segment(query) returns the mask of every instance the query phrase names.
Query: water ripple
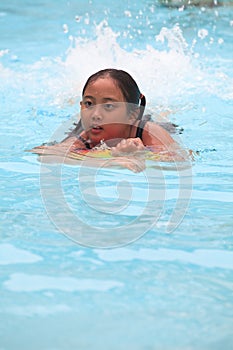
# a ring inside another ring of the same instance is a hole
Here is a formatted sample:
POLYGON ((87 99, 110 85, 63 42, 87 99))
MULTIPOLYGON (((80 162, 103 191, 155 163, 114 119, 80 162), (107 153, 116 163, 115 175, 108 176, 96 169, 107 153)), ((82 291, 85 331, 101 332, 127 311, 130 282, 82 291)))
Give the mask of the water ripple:
POLYGON ((22 292, 31 292, 45 290, 57 290, 69 292, 80 291, 96 291, 105 292, 117 287, 121 287, 124 285, 120 282, 109 280, 85 279, 80 279, 69 277, 51 277, 43 275, 30 275, 22 273, 14 273, 16 274, 11 274, 9 280, 5 281, 3 284, 5 288, 11 291, 22 292))
POLYGON ((228 251, 198 249, 191 252, 186 252, 181 250, 163 249, 163 248, 155 250, 156 249, 143 249, 135 250, 127 248, 121 248, 113 251, 111 250, 96 250, 96 254, 100 257, 99 258, 105 261, 131 261, 135 259, 137 260, 150 261, 161 261, 172 262, 179 261, 183 262, 197 265, 210 268, 220 268, 233 269, 233 252, 228 251))

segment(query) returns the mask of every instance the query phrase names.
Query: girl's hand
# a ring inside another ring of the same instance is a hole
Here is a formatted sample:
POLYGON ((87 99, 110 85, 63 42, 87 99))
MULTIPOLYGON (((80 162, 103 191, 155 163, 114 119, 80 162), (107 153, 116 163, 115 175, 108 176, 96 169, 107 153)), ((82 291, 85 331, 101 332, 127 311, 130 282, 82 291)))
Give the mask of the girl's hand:
POLYGON ((119 164, 119 165, 129 169, 130 170, 137 173, 143 171, 145 168, 145 158, 144 154, 146 149, 142 142, 140 138, 131 138, 127 139, 124 139, 118 143, 116 147, 112 147, 111 152, 113 157, 117 157, 112 160, 112 164, 119 164))
POLYGON ((72 137, 74 138, 67 139, 66 141, 52 145, 44 145, 35 147, 32 149, 27 151, 29 152, 37 154, 43 156, 55 156, 66 157, 69 153, 69 152, 73 151, 74 148, 77 148, 77 144, 75 144, 75 142, 76 138, 72 137))
POLYGON ((130 138, 128 139, 124 139, 118 143, 116 147, 112 147, 111 152, 113 157, 122 156, 131 154, 135 156, 135 155, 139 155, 144 153, 145 149, 145 147, 142 142, 140 138, 130 138))

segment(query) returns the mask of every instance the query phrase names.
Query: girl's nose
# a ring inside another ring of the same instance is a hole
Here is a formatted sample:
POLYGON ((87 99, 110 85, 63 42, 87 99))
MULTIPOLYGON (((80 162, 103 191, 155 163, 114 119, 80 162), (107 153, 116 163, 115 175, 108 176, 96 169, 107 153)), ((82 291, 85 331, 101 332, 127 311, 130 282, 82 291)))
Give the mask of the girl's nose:
POLYGON ((92 120, 95 121, 101 121, 102 120, 102 116, 101 115, 93 114, 92 116, 92 120))
POLYGON ((94 111, 93 109, 92 119, 93 121, 100 122, 102 119, 101 109, 100 106, 95 106, 94 111))

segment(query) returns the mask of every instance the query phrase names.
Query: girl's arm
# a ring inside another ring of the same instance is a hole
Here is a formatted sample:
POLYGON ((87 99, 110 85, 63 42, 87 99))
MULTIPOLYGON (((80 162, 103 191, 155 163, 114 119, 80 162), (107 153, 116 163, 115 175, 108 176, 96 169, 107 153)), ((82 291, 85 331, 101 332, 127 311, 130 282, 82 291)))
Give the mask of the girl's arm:
POLYGON ((138 160, 141 166, 143 158, 146 161, 146 157, 149 151, 160 156, 160 161, 166 161, 172 162, 177 161, 182 162, 188 159, 189 153, 178 144, 170 135, 167 131, 160 126, 152 122, 147 122, 142 135, 142 140, 139 138, 131 138, 125 139, 118 143, 117 146, 112 148, 112 157, 125 157, 126 161, 130 159, 138 160))
POLYGON ((146 150, 146 146, 152 148, 158 151, 166 150, 172 146, 178 145, 175 141, 169 134, 167 131, 155 123, 147 122, 143 131, 142 140, 139 138, 131 138, 125 139, 118 143, 117 146, 112 148, 112 155, 117 156, 129 154, 133 154, 133 155, 141 153, 146 150))

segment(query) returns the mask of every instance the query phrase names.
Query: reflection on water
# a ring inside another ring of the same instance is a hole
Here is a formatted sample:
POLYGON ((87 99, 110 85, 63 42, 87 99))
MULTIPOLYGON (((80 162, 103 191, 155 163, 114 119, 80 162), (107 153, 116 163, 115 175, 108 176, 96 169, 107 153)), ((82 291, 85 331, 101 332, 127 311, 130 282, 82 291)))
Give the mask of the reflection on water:
POLYGON ((170 208, 171 212, 167 225, 167 231, 172 232, 180 223, 187 210, 192 190, 192 173, 190 167, 172 173, 172 182, 169 184, 169 171, 167 179, 162 167, 136 174, 126 170, 115 170, 92 167, 88 168, 85 163, 75 169, 65 166, 61 169, 61 164, 53 165, 42 164, 42 168, 51 171, 43 171, 40 178, 41 184, 41 192, 47 213, 52 221, 60 231, 75 241, 88 246, 105 247, 124 245, 136 240, 157 224, 164 211, 165 200, 172 203, 170 208))

